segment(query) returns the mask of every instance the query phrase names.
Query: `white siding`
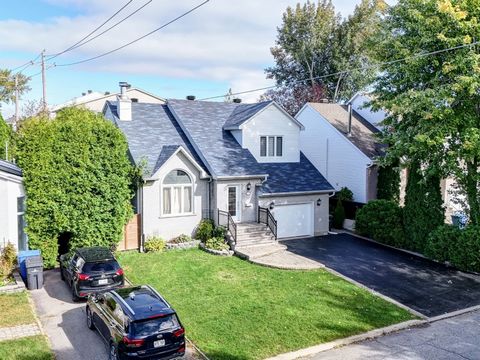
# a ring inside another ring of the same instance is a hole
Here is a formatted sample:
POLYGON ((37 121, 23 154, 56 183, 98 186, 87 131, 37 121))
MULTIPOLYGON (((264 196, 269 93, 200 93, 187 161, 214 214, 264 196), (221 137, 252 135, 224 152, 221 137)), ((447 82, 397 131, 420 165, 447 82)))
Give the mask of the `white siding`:
POLYGON ((270 105, 243 125, 243 142, 242 147, 249 150, 258 162, 299 162, 300 155, 299 150, 299 137, 300 129, 297 124, 274 105, 270 105), (283 136, 283 157, 260 157, 260 136, 283 136))
POLYGON ((11 242, 18 250, 18 230, 17 207, 17 198, 24 196, 24 191, 21 178, 16 176, 1 172, 0 173, 0 249, 8 242, 11 242))
POLYGON ((194 235, 196 228, 202 217, 202 210, 207 208, 207 201, 208 181, 199 179, 200 174, 197 168, 181 153, 177 153, 176 155, 169 159, 155 175, 158 180, 146 182, 143 187, 143 219, 144 233, 147 238, 152 235, 156 235, 160 236, 166 240, 170 239, 181 234, 194 235), (165 176, 171 171, 176 169, 180 169, 188 173, 192 179, 194 199, 193 204, 193 215, 165 216, 161 216, 161 184, 165 176))
POLYGON ((364 202, 368 201, 367 188, 367 175, 366 168, 372 161, 366 156, 338 131, 316 111, 307 105, 296 117, 305 127, 305 131, 300 132, 300 149, 305 155, 328 181, 338 190, 343 187, 347 187, 353 192, 355 201, 364 202))
POLYGON ((370 107, 365 107, 365 104, 370 101, 370 98, 360 94, 355 97, 351 103, 353 109, 357 112, 368 121, 372 124, 379 128, 382 127, 378 124, 386 117, 386 113, 384 111, 380 110, 376 112, 373 112, 370 107))

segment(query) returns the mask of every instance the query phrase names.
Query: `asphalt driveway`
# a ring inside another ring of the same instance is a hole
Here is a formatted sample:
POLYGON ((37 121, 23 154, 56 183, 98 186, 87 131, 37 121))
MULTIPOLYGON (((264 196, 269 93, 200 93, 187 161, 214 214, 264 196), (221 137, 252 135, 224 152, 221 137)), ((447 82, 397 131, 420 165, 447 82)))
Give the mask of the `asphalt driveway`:
MULTIPOLYGON (((34 302, 37 313, 44 329, 48 336, 57 360, 108 360, 108 350, 106 344, 96 332, 88 329, 86 323, 85 306, 85 302, 74 303, 71 299, 71 293, 70 289, 60 278, 60 274, 58 270, 44 271, 44 285, 43 289, 31 291, 32 298, 34 302)), ((188 360, 199 359, 189 347, 187 347, 187 354, 183 359, 188 360)))
POLYGON ((403 304, 429 317, 435 316, 473 306, 480 305, 480 277, 455 270, 434 262, 371 242, 359 238, 349 234, 340 234, 304 239, 286 240, 282 242, 288 247, 288 251, 322 263, 329 268, 403 304))

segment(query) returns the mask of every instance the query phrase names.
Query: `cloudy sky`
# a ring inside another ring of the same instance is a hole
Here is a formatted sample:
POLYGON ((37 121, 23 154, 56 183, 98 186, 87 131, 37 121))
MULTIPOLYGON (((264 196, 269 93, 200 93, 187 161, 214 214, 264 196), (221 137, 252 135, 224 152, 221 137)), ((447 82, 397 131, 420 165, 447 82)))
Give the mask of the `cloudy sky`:
MULTIPOLYGON (((85 45, 61 55, 50 61, 50 66, 55 63, 47 72, 47 99, 50 105, 61 103, 90 89, 96 91, 117 91, 118 81, 125 81, 165 98, 182 98, 189 94, 194 94, 199 98, 224 94, 230 87, 235 92, 270 85, 270 81, 265 79, 264 68, 272 64, 272 57, 269 50, 274 43, 276 35, 276 27, 280 25, 282 13, 289 6, 293 6, 298 2, 293 0, 212 0, 194 12, 147 38, 112 54, 96 60, 73 66, 60 66, 98 55, 123 45, 149 32, 202 2, 202 0, 178 0, 174 1, 152 0, 148 5, 117 27, 85 45)), ((0 13, 0 68, 14 68, 34 58, 45 48, 47 54, 55 54, 70 47, 116 12, 127 0, 23 0, 7 2, 0 13)), ((150 0, 132 0, 125 9, 101 29, 106 29, 150 0)), ((359 0, 334 0, 337 11, 345 16, 351 13, 359 0)), ((24 99, 39 99, 41 95, 41 76, 33 76, 31 83, 32 90, 24 99)), ((38 64, 25 69, 25 75, 37 74, 41 69, 38 64)), ((11 115, 12 107, 3 105, 2 112, 6 115, 11 115)), ((254 101, 260 93, 242 97, 247 101, 254 101)))

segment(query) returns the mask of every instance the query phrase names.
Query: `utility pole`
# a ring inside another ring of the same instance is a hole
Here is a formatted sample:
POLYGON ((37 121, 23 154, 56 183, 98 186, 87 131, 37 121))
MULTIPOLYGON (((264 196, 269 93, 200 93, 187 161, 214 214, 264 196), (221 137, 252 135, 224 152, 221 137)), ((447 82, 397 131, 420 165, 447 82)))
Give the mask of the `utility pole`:
POLYGON ((18 76, 18 72, 15 76, 15 121, 13 127, 15 131, 16 131, 19 119, 19 91, 18 76))
POLYGON ((43 50, 41 54, 41 60, 42 76, 43 96, 43 101, 42 99, 43 105, 43 111, 46 112, 47 110, 47 106, 46 87, 46 82, 45 63, 45 50, 43 50))

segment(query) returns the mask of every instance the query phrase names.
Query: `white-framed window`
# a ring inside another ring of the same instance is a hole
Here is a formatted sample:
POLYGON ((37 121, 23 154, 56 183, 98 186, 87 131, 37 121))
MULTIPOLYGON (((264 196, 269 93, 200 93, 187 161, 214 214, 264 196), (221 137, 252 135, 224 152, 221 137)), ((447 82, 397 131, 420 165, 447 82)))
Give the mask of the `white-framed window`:
POLYGON ((172 215, 189 214, 193 213, 193 186, 191 178, 185 171, 179 170, 174 170, 165 176, 162 185, 162 192, 161 201, 162 215, 172 215))
POLYGON ((260 136, 260 157, 279 157, 283 156, 283 136, 260 136))

